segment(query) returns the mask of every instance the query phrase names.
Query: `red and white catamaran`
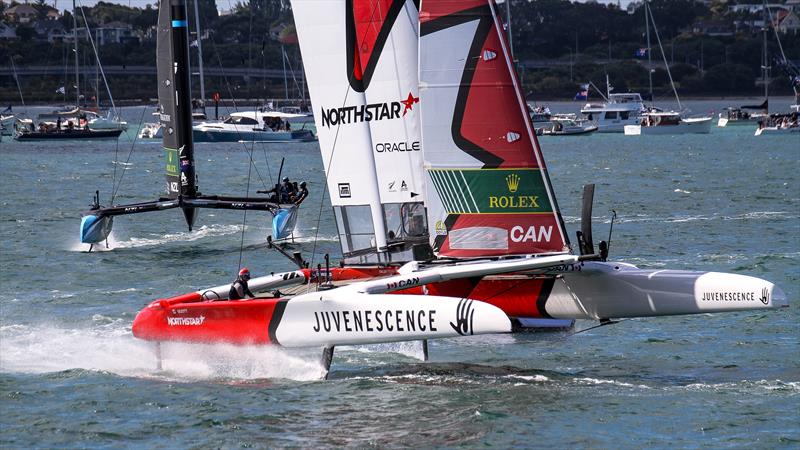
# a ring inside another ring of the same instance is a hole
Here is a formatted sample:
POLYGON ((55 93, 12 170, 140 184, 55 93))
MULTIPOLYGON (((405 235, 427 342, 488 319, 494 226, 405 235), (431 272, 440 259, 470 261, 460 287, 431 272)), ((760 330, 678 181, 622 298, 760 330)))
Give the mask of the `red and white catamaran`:
MULTIPOLYGON (((578 256, 573 253, 512 63, 494 0, 352 0, 292 0, 292 4, 312 100, 325 171, 344 258, 340 266, 323 271, 302 269, 253 279, 249 286, 258 298, 244 301, 227 301, 229 284, 152 302, 134 319, 133 335, 150 341, 219 342, 325 347, 325 361, 329 367, 335 345, 400 341, 511 331, 540 319, 595 320, 770 308, 787 305, 784 293, 770 282, 745 275, 667 270, 643 270, 627 263, 607 261, 607 247, 601 242, 596 253, 591 237, 591 189, 585 191, 582 231, 578 233, 578 256)), ((181 14, 182 1, 161 4, 173 14, 181 14)), ((186 61, 172 61, 180 71, 186 61)))

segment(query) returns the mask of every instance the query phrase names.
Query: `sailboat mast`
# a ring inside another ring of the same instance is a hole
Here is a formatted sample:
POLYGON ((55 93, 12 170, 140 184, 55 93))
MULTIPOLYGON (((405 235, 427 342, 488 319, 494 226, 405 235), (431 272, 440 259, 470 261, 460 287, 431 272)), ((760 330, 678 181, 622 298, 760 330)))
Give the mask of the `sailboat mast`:
MULTIPOLYGON (((767 39, 769 17, 766 0, 762 0, 763 8, 762 13, 763 17, 762 38, 762 79, 764 86, 764 94, 765 100, 768 100, 769 78, 769 71, 767 39)), ((768 103, 767 105, 767 109, 766 113, 768 113, 768 103)))
POLYGON ((507 37, 509 42, 509 46, 510 54, 513 62, 514 56, 513 41, 511 25, 511 0, 506 0, 506 19, 507 37))
POLYGON ((76 2, 77 1, 73 0, 73 25, 74 43, 75 65, 76 89, 76 106, 80 107, 80 89, 79 66, 78 43, 77 14, 76 2))
POLYGON ((193 153, 191 91, 189 64, 189 41, 186 0, 160 0, 159 8, 157 48, 157 69, 159 85, 159 100, 162 110, 160 121, 164 129, 163 144, 165 154, 167 189, 169 198, 178 200, 190 231, 193 227, 197 209, 183 202, 197 198, 196 178, 193 153))
POLYGON ((644 4, 645 6, 646 32, 646 41, 648 61, 648 65, 649 93, 649 98, 652 104, 653 100, 653 93, 652 70, 651 50, 650 31, 650 22, 649 5, 649 1, 645 0, 644 4))
POLYGON ((204 82, 203 56, 200 29, 199 0, 194 0, 193 3, 194 7, 195 19, 196 41, 197 43, 198 63, 200 82, 200 93, 204 111, 205 114, 205 108, 204 103, 206 99, 205 93, 204 82))

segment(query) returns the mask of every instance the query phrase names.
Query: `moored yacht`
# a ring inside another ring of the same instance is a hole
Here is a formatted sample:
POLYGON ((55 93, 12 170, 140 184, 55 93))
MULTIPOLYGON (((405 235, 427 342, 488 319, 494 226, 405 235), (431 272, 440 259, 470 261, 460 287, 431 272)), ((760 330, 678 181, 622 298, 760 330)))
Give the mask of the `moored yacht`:
POLYGON ((762 105, 752 106, 747 105, 739 107, 728 107, 718 114, 718 119, 717 126, 722 127, 738 125, 754 125, 768 117, 768 99, 762 105), (762 112, 751 112, 747 110, 759 110, 762 112))
POLYGON ((679 134, 703 134, 710 133, 712 117, 684 118, 679 112, 671 111, 651 111, 642 115, 641 123, 636 125, 626 125, 624 129, 625 135, 656 135, 679 134))
POLYGON ((642 98, 639 93, 621 93, 619 94, 609 94, 605 103, 587 103, 580 111, 584 119, 596 124, 600 133, 623 133, 626 125, 638 125, 640 116, 645 110, 642 98))
POLYGON ((249 141, 281 142, 300 141, 312 141, 316 139, 312 131, 304 126, 296 129, 290 124, 289 120, 301 115, 274 111, 245 111, 232 113, 226 120, 202 122, 193 126, 193 134, 195 142, 226 142, 249 141))

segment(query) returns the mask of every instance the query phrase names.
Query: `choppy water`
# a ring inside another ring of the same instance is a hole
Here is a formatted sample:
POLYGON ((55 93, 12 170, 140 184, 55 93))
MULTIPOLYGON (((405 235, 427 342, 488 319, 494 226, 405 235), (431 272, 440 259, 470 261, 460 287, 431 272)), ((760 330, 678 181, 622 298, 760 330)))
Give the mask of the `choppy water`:
MULTIPOLYGON (((137 311, 150 300, 232 280, 240 258, 255 272, 286 270, 292 265, 262 245, 269 226, 265 216, 250 212, 243 237, 241 213, 202 211, 195 232, 186 231, 181 214, 175 210, 117 219, 109 250, 89 254, 78 242, 78 220, 97 188, 107 203, 114 178, 125 174, 117 197, 120 202, 151 200, 162 191, 162 152, 159 144, 137 145, 129 160, 130 136, 117 143, 0 143, 0 255, 0 448, 142 447, 200 447, 346 446, 630 447, 798 448, 800 441, 800 140, 795 136, 754 138, 749 128, 714 129, 710 136, 640 137, 609 135, 541 139, 559 201, 572 235, 578 224, 581 185, 596 181, 595 234, 606 235, 610 209, 618 211, 611 250, 614 258, 644 266, 748 273, 777 282, 787 294, 793 307, 779 311, 633 320, 576 335, 532 334, 431 342, 431 362, 423 364, 418 343, 337 350, 330 381, 322 382, 317 352, 223 346, 166 345, 164 371, 156 371, 151 346, 132 338, 129 327, 137 311)), ((252 172, 250 193, 275 178, 281 154, 286 156, 286 175, 310 181, 311 196, 300 213, 298 251, 336 254, 335 226, 327 203, 320 213, 322 173, 317 144, 271 145, 201 144, 196 151, 202 192, 244 195, 247 187, 247 150, 252 148, 259 174, 252 172)), ((716 111, 728 102, 689 102, 696 112, 716 111)), ((124 111, 131 123, 141 120, 142 108, 124 111)), ((556 104, 554 110, 576 109, 574 104, 556 104)))

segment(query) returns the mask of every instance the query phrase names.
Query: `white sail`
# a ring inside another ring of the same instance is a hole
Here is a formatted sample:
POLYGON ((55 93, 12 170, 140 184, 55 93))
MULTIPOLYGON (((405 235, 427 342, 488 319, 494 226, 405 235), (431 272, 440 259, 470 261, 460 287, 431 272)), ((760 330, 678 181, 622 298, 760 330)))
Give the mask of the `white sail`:
POLYGON ((293 0, 292 5, 301 48, 305 57, 305 66, 327 178, 345 256, 371 248, 383 251, 387 245, 427 236, 423 203, 425 197, 423 177, 417 66, 418 6, 411 0, 356 1, 352 0, 293 0), (367 221, 367 210, 372 219, 367 221), (371 222, 372 230, 366 228, 371 222))
POLYGON ((345 10, 346 0, 292 0, 292 7, 309 88, 331 203, 337 213, 337 224, 341 233, 351 224, 357 234, 353 236, 341 236, 344 250, 382 249, 386 247, 383 217, 381 209, 368 118, 385 112, 368 106, 365 94, 351 89, 348 74, 349 67, 345 36, 347 30, 345 10))

